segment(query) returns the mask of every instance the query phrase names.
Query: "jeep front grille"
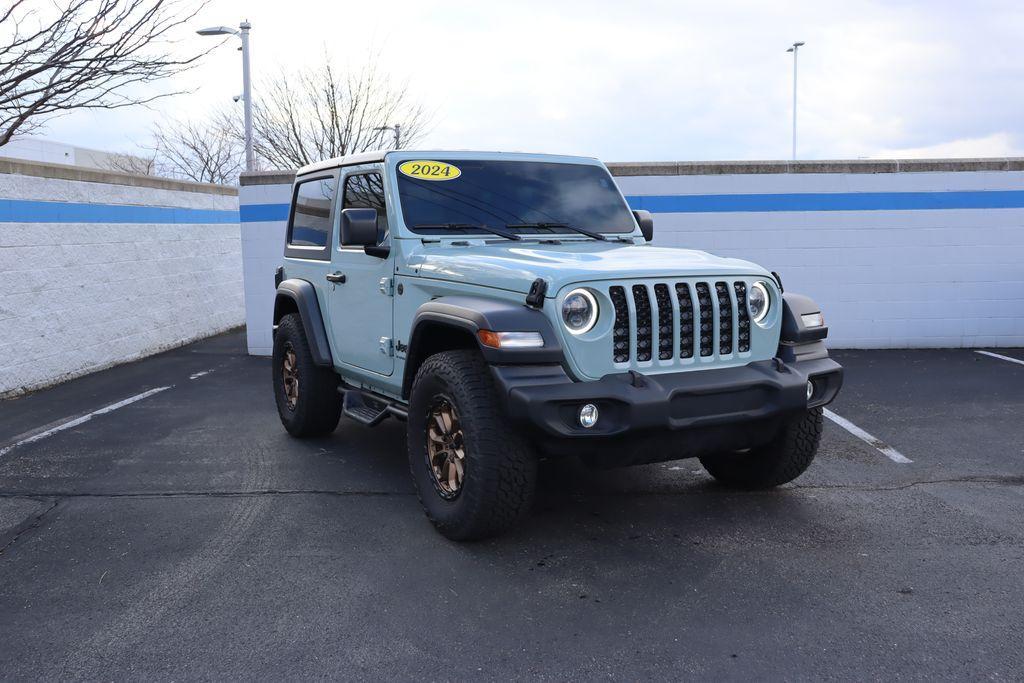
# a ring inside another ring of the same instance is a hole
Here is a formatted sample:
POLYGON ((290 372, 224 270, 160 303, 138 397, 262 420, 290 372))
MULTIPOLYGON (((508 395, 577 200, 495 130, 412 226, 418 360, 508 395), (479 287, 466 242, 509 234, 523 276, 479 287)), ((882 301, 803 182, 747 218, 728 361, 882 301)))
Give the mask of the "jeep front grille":
POLYGON ((747 310, 747 289, 745 281, 713 281, 620 285, 611 286, 608 291, 615 313, 613 333, 613 359, 616 364, 652 361, 656 350, 658 361, 692 361, 696 356, 705 359, 732 357, 734 353, 745 354, 750 352, 750 319, 747 310))

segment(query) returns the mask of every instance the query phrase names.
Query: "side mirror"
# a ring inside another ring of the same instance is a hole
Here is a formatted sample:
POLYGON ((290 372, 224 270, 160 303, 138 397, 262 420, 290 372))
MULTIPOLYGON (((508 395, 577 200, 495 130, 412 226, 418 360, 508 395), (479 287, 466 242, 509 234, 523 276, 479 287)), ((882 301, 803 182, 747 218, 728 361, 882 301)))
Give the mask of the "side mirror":
POLYGON ((377 245, 378 238, 377 215, 376 209, 349 208, 342 211, 340 242, 342 246, 355 246, 372 247, 377 245))
POLYGON ((636 220, 646 241, 651 242, 653 238, 653 229, 654 227, 653 218, 650 212, 645 210, 634 210, 632 213, 636 220))

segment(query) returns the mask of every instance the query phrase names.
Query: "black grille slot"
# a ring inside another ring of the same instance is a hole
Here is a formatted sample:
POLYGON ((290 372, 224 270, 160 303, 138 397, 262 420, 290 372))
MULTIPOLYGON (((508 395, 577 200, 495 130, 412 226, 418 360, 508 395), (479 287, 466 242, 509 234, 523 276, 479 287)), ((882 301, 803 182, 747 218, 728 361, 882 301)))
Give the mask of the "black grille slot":
POLYGON ((646 286, 633 284, 632 289, 637 322, 636 337, 637 361, 650 361, 652 356, 652 315, 650 299, 646 286))
POLYGON ((659 360, 673 359, 673 313, 668 286, 664 284, 656 284, 654 289, 658 312, 658 333, 659 337, 658 348, 659 360))
POLYGON ((739 352, 748 352, 750 349, 750 321, 748 312, 745 283, 741 282, 734 282, 734 288, 737 304, 738 338, 737 346, 739 352))
POLYGON ((700 355, 704 357, 712 355, 713 333, 713 310, 712 301, 707 283, 697 283, 696 288, 699 310, 699 329, 700 355))
POLYGON ((676 283, 675 288, 679 308, 680 358, 691 358, 693 354, 694 328, 693 303, 689 287, 684 283, 676 283))
POLYGON ((613 334, 613 358, 615 363, 624 363, 629 361, 629 319, 627 302, 624 288, 620 286, 614 286, 609 289, 609 295, 614 307, 615 315, 613 334))
POLYGON ((727 283, 718 281, 715 285, 719 306, 719 353, 723 355, 732 353, 733 345, 732 314, 732 305, 727 283))

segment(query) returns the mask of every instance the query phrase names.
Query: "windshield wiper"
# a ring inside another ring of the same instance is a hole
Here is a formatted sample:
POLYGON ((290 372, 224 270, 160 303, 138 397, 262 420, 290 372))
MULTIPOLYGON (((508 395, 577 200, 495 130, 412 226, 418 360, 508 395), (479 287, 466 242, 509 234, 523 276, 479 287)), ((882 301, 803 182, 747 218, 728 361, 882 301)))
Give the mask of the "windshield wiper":
POLYGON ((506 224, 506 228, 512 229, 527 228, 536 228, 549 229, 562 228, 579 233, 597 240, 608 241, 609 238, 600 233, 565 223, 557 222, 538 222, 535 223, 506 224))
POLYGON ((455 230, 478 229, 511 240, 522 240, 521 236, 513 232, 504 229, 482 224, 456 223, 438 223, 436 224, 415 224, 412 229, 438 229, 455 230))

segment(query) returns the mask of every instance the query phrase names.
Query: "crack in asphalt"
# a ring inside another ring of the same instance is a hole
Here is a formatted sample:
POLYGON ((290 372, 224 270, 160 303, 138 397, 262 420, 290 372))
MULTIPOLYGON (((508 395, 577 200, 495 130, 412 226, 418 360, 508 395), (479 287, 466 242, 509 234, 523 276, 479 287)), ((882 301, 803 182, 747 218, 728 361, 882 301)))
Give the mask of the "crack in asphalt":
MULTIPOLYGON (((340 497, 404 497, 415 496, 415 492, 386 491, 382 490, 348 491, 325 489, 255 489, 247 490, 140 492, 72 492, 0 491, 0 498, 62 499, 85 498, 105 498, 109 499, 128 498, 178 498, 201 497, 218 498, 274 496, 318 495, 340 497)), ((1024 476, 1016 475, 990 477, 975 476, 922 480, 890 485, 825 484, 794 484, 779 490, 815 490, 888 491, 899 491, 920 486, 948 484, 981 484, 1011 486, 1024 486, 1024 476)), ((602 490, 593 492, 602 496, 677 495, 767 495, 772 491, 741 491, 722 488, 706 488, 673 493, 662 491, 631 491, 611 492, 602 490)), ((40 515, 39 519, 58 505, 55 499, 52 506, 40 515)))
MULTIPOLYGON (((24 536, 33 531, 41 525, 43 518, 58 506, 60 500, 51 500, 49 507, 34 515, 31 522, 22 526, 7 543, 0 547, 0 556, 4 555, 8 549, 24 536)), ((41 496, 22 496, 24 497, 38 500, 41 496)), ((47 496, 44 498, 52 498, 52 496, 47 496)))

